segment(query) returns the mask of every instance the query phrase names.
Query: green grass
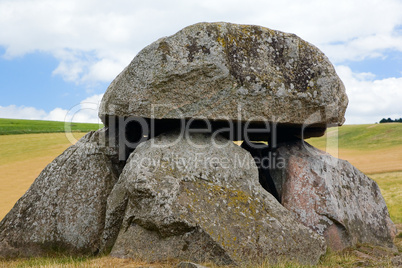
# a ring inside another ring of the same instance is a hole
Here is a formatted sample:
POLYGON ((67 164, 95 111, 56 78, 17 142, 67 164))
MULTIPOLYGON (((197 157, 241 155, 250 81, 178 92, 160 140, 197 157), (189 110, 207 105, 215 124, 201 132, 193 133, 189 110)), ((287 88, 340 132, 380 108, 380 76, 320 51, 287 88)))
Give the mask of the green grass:
MULTIPOLYGON (((105 267, 153 267, 157 268, 168 267, 176 267, 180 261, 172 259, 162 262, 147 263, 146 261, 129 259, 120 259, 107 256, 89 257, 81 257, 56 256, 52 257, 41 257, 10 259, 0 259, 0 267, 62 267, 66 268, 91 267, 101 268, 105 267)), ((382 256, 377 256, 372 254, 370 259, 363 259, 355 252, 366 252, 357 246, 340 252, 333 252, 329 251, 322 257, 317 265, 312 266, 306 265, 302 265, 289 261, 283 261, 276 264, 270 264, 269 260, 260 264, 241 264, 237 267, 244 268, 300 268, 313 267, 320 268, 349 267, 351 268, 360 266, 379 267, 394 267, 391 263, 391 258, 386 255, 382 256)), ((218 266, 212 263, 201 263, 206 267, 217 268, 221 267, 225 268, 229 268, 234 266, 218 266)), ((384 249, 378 248, 379 250, 383 251, 384 249)))
POLYGON ((15 260, 6 260, 0 261, 0 267, 82 267, 91 259, 88 257, 77 257, 63 256, 61 257, 44 257, 30 258, 15 260))
MULTIPOLYGON (((0 135, 26 134, 37 133, 49 133, 66 132, 66 126, 64 122, 52 121, 32 120, 10 119, 0 119, 0 135)), ((93 130, 97 130, 103 127, 103 124, 83 123, 67 123, 67 126, 70 127, 72 132, 88 132, 93 130)))
POLYGON ((350 125, 345 125, 341 127, 333 128, 329 128, 325 136, 317 138, 313 138, 306 140, 310 143, 319 148, 324 148, 328 145, 331 146, 336 146, 337 141, 339 148, 366 150, 371 150, 389 148, 395 146, 402 145, 402 123, 384 123, 382 124, 350 125))
POLYGON ((402 224, 402 172, 391 172, 387 173, 373 174, 369 177, 376 181, 380 188, 383 196, 386 202, 391 218, 394 223, 402 224))

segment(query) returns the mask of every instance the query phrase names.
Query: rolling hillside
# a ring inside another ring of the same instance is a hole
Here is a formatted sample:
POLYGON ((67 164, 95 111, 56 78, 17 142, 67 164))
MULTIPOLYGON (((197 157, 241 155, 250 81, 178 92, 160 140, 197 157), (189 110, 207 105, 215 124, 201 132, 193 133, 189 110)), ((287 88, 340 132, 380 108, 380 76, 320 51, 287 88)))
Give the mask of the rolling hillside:
POLYGON ((96 130, 103 127, 103 124, 83 123, 77 123, 52 121, 32 120, 10 119, 6 119, 0 118, 0 135, 26 134, 39 133, 54 133, 65 132, 65 128, 70 127, 72 132, 88 132, 92 130, 96 130))
POLYGON ((326 146, 335 146, 334 142, 338 139, 339 147, 343 149, 352 149, 366 151, 391 148, 393 147, 402 146, 402 123, 386 123, 382 124, 375 124, 353 125, 347 125, 337 128, 329 128, 325 136, 318 138, 312 138, 307 141, 317 147, 322 148, 326 146))
POLYGON ((76 123, 66 125, 71 128, 72 136, 69 141, 65 133, 65 122, 33 120, 5 119, 0 119, 0 181, 1 185, 0 190, 0 219, 2 219, 15 203, 25 192, 39 174, 45 167, 49 163, 71 145, 70 140, 77 140, 90 131, 99 129, 104 126, 98 124, 76 123))
POLYGON ((386 123, 384 124, 358 125, 347 125, 337 128, 330 128, 324 136, 319 138, 311 138, 306 141, 316 147, 329 153, 338 158, 347 160, 365 173, 369 174, 398 171, 402 171, 402 123, 386 123))

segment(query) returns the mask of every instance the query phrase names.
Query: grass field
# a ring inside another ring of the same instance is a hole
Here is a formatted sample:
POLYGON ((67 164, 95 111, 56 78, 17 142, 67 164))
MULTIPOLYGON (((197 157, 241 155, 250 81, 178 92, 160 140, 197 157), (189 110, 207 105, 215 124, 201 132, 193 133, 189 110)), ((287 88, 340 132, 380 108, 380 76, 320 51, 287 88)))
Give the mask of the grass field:
POLYGON ((71 129, 72 132, 88 132, 92 130, 96 130, 103 127, 103 124, 81 123, 61 122, 53 121, 31 120, 9 119, 4 119, 0 118, 0 135, 24 134, 41 133, 56 133, 65 132, 65 128, 66 126, 71 129))
POLYGON ((346 125, 339 128, 330 128, 324 137, 308 139, 307 142, 316 147, 328 152, 338 158, 347 160, 367 174, 381 173, 395 171, 402 171, 402 123, 388 123, 384 124, 360 125, 346 125))
MULTIPOLYGON (((11 267, 52 267, 76 268, 80 267, 85 268, 107 268, 112 267, 131 268, 135 267, 139 268, 150 267, 158 268, 167 267, 178 267, 179 260, 169 260, 165 262, 153 263, 149 263, 141 260, 125 259, 120 259, 107 256, 97 257, 76 257, 60 256, 58 257, 42 257, 25 259, 3 260, 0 259, 0 267, 8 268, 11 267)), ((294 263, 285 262, 275 265, 270 265, 268 262, 260 264, 245 264, 236 266, 240 268, 301 268, 312 267, 323 268, 346 267, 351 268, 364 266, 367 267, 377 267, 390 268, 394 267, 391 262, 393 254, 388 251, 383 252, 381 248, 376 248, 358 247, 356 248, 348 249, 341 252, 328 252, 320 261, 318 265, 312 266, 299 265, 294 263), (364 258, 362 254, 367 253, 372 250, 376 250, 377 257, 364 258)), ((218 268, 232 268, 235 266, 218 266, 211 263, 202 263, 205 267, 218 268)))
MULTIPOLYGON (((0 135, 0 181, 1 185, 0 190, 0 219, 2 219, 20 197, 27 191, 29 187, 42 170, 57 156, 70 146, 72 145, 64 133, 45 133, 42 134, 0 135)), ((85 133, 78 132, 73 134, 76 139, 81 138, 85 133)))
MULTIPOLYGON (((330 129, 324 137, 309 139, 309 143, 332 154, 337 157, 347 160, 367 174, 379 184, 393 221, 402 229, 402 124, 394 123, 386 124, 364 125, 353 125, 330 129)), ((0 190, 0 220, 4 217, 18 199, 26 191, 42 169, 71 144, 64 133, 48 133, 44 134, 0 135, 0 182, 2 186, 0 190)), ((0 261, 0 267, 145 267, 173 267, 175 262, 149 264, 136 260, 124 260, 105 257, 72 258, 68 257, 51 257, 0 261)), ((360 253, 356 253, 356 248, 339 253, 328 253, 317 267, 355 267, 367 263, 366 259, 362 261, 360 253)), ((380 262, 371 260, 372 266, 391 267, 390 258, 384 257, 380 262)), ((400 251, 402 251, 402 234, 396 242, 400 251)), ((301 267, 296 265, 282 264, 274 267, 301 267)), ((74 133, 74 137, 78 139, 86 133, 74 133)), ((267 265, 245 267, 269 267, 267 265)), ((208 264, 209 268, 215 266, 208 264)))
POLYGON ((99 124, 77 123, 68 123, 52 121, 9 119, 0 119, 0 182, 2 186, 0 189, 0 219, 2 219, 15 203, 26 191, 44 167, 65 150, 71 144, 70 140, 79 139, 87 132, 101 128, 104 126, 99 124), (72 136, 68 139, 65 133, 66 127, 71 130, 72 136))
POLYGON ((394 172, 390 173, 385 173, 373 174, 369 176, 377 182, 381 190, 383 196, 386 202, 392 220, 396 223, 401 224, 402 222, 402 172, 394 172))
POLYGON ((384 123, 382 124, 347 125, 337 128, 329 128, 325 136, 318 138, 312 138, 307 141, 314 143, 315 146, 321 148, 329 145, 330 147, 335 145, 333 142, 338 138, 339 147, 345 149, 351 149, 367 151, 382 149, 388 149, 397 146, 402 146, 402 123, 384 123), (331 144, 326 144, 328 140, 331 144))

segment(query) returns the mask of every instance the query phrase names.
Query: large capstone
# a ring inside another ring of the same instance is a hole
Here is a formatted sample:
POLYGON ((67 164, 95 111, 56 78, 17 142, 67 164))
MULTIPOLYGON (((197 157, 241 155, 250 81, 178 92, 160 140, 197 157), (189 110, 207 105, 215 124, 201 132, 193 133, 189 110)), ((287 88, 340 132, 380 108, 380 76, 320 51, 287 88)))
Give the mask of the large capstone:
POLYGON ((103 144, 105 140, 105 129, 94 132, 90 132, 74 145, 70 147, 46 167, 41 173, 26 193, 18 201, 12 209, 0 223, 0 257, 35 256, 59 252, 76 255, 93 254, 99 251, 106 211, 106 200, 121 172, 123 166, 119 163, 117 148, 113 147, 107 147, 103 144))
POLYGON ((270 194, 259 185, 258 169, 251 155, 245 150, 218 135, 194 133, 182 137, 179 132, 170 132, 140 144, 130 156, 118 181, 108 199, 105 229, 103 236, 103 252, 111 252, 111 256, 126 258, 143 259, 151 262, 166 260, 170 258, 202 262, 210 261, 220 264, 258 263, 266 260, 273 262, 284 259, 296 261, 307 264, 316 264, 326 248, 324 239, 302 224, 270 194))
MULTIPOLYGON (((287 128, 286 133, 300 136, 303 129, 305 137, 322 135, 327 125, 342 125, 348 101, 343 84, 328 59, 319 49, 295 35, 281 32, 258 26, 233 24, 232 23, 199 23, 185 28, 174 35, 160 39, 143 49, 109 86, 102 100, 99 113, 104 123, 108 126, 110 118, 135 116, 141 118, 179 120, 177 119, 210 120, 215 128, 223 127, 225 121, 250 122, 257 128, 265 128, 265 122, 275 123, 278 128, 287 128)), ((160 133, 169 129, 172 123, 166 124, 158 120, 155 131, 160 133)), ((259 135, 256 140, 266 140, 263 135, 259 135)))

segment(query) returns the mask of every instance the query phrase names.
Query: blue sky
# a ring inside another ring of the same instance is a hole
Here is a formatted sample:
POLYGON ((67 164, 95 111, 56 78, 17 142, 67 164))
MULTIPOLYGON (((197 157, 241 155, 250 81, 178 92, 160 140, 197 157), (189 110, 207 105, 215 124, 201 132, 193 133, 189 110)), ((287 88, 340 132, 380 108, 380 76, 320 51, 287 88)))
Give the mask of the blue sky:
POLYGON ((359 73, 370 72, 374 74, 376 79, 383 79, 393 77, 402 77, 402 53, 398 51, 384 51, 384 58, 380 57, 363 59, 365 60, 355 61, 346 60, 342 63, 348 66, 355 72, 359 73))
POLYGON ((236 23, 261 25, 273 29, 294 33, 317 46, 329 57, 345 85, 350 101, 346 116, 346 123, 374 123, 385 117, 402 118, 402 0, 360 1, 340 0, 336 1, 314 0, 297 1, 289 0, 276 1, 266 0, 239 1, 235 0, 216 0, 194 1, 189 0, 153 1, 118 0, 114 1, 76 0, 0 0, 0 117, 57 120, 97 122, 97 106, 108 85, 142 48, 161 37, 173 34, 184 27, 202 21, 226 21, 236 23))
MULTIPOLYGON (((40 52, 34 52, 19 57, 10 59, 0 58, 0 68, 1 72, 0 77, 2 91, 0 105, 5 106, 9 104, 13 104, 19 106, 30 106, 37 107, 49 112, 56 107, 66 107, 66 105, 79 102, 88 96, 86 86, 66 81, 60 75, 52 75, 53 70, 57 69, 58 61, 51 54, 40 52)), ((98 93, 105 91, 98 86, 92 89, 98 93)), ((2 53, 4 56, 4 48, 2 53)))

